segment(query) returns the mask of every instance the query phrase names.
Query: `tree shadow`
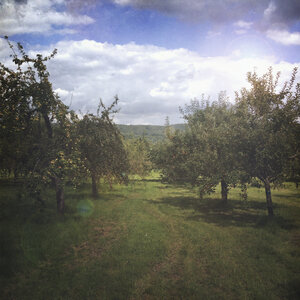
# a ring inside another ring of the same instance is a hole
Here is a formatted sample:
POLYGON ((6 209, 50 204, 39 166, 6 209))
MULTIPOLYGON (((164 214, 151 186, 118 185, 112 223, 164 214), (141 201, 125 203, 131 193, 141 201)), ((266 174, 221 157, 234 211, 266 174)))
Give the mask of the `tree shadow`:
POLYGON ((14 235, 11 228, 9 228, 14 226, 9 226, 9 227, 1 229, 0 232, 0 258, 1 256, 0 263, 0 281, 7 279, 14 274, 14 273, 18 268, 18 263, 19 263, 16 258, 20 253, 20 250, 14 239, 14 235))
POLYGON ((148 182, 156 182, 160 183, 161 181, 161 179, 157 178, 159 179, 153 178, 137 178, 133 179, 130 179, 130 182, 133 183, 148 182))
POLYGON ((292 193, 288 195, 272 195, 272 198, 276 199, 277 198, 282 198, 282 197, 292 200, 294 199, 296 201, 300 199, 300 192, 298 193, 292 193))
POLYGON ((193 209, 192 213, 185 217, 187 220, 196 221, 202 221, 224 227, 228 226, 249 227, 264 227, 271 224, 287 230, 297 228, 293 221, 278 215, 276 215, 276 210, 283 209, 288 209, 288 206, 276 203, 274 207, 275 216, 269 218, 266 214, 266 204, 262 202, 253 200, 246 201, 234 200, 229 200, 226 204, 219 199, 213 198, 206 198, 202 200, 192 197, 176 197, 167 197, 161 198, 157 201, 149 200, 152 204, 167 204, 182 209, 193 209))
POLYGON ((139 181, 146 182, 159 182, 160 184, 161 180, 160 179, 156 179, 150 178, 151 179, 147 178, 144 178, 139 181))

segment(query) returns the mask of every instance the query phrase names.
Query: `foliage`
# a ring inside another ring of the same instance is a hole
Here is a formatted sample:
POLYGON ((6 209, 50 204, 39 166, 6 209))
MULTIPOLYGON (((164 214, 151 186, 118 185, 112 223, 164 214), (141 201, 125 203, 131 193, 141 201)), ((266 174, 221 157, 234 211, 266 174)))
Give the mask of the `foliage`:
POLYGON ((280 73, 274 78, 271 67, 269 72, 260 77, 255 73, 248 73, 247 78, 252 87, 248 90, 244 88, 236 96, 236 110, 235 151, 239 153, 239 160, 244 170, 249 176, 259 178, 264 184, 266 191, 266 198, 269 215, 273 215, 273 211, 270 184, 281 184, 289 175, 299 159, 300 151, 299 143, 300 129, 300 85, 298 82, 294 88, 297 69, 295 68, 289 82, 285 82, 279 91, 278 84, 280 73))
POLYGON ((245 184, 252 179, 258 178, 265 185, 267 205, 269 215, 273 215, 271 192, 271 184, 277 185, 288 179, 295 182, 299 181, 300 133, 300 106, 299 102, 300 90, 300 84, 295 82, 297 68, 293 71, 290 81, 285 83, 282 89, 278 91, 279 72, 274 79, 271 68, 268 73, 260 77, 255 73, 248 73, 247 79, 252 87, 248 90, 244 88, 236 96, 236 105, 230 105, 225 93, 220 93, 218 101, 211 102, 203 97, 201 103, 196 99, 191 101, 191 104, 180 109, 187 124, 187 129, 183 132, 168 133, 168 142, 159 145, 153 153, 153 159, 157 166, 162 169, 164 179, 170 182, 190 183, 199 187, 200 197, 203 198, 204 194, 213 192, 217 184, 221 182, 221 188, 222 199, 227 201, 227 194, 230 186, 240 183, 242 189, 241 195, 245 200, 247 196, 247 190, 245 184))
POLYGON ((97 198, 98 190, 98 183, 100 178, 103 178, 111 184, 114 181, 123 182, 127 182, 128 162, 127 156, 120 133, 117 127, 113 122, 111 118, 112 113, 116 112, 115 107, 118 101, 117 96, 114 101, 107 109, 101 100, 100 103, 97 115, 89 114, 84 115, 82 119, 77 122, 77 134, 79 141, 79 147, 83 161, 91 176, 93 184, 93 195, 97 198))
POLYGON ((155 155, 157 165, 161 168, 165 178, 174 182, 188 183, 198 186, 201 199, 206 194, 214 191, 216 185, 222 181, 222 199, 226 202, 229 184, 233 184, 242 178, 235 156, 231 146, 232 140, 232 125, 231 120, 234 112, 233 107, 229 104, 225 93, 220 93, 218 101, 211 103, 203 98, 201 102, 195 99, 188 105, 181 109, 184 118, 187 122, 187 128, 185 132, 175 132, 173 135, 169 133, 169 141, 165 146, 161 146, 160 155, 155 155))
POLYGON ((193 152, 188 150, 191 148, 187 147, 194 141, 190 136, 179 131, 175 131, 172 135, 170 135, 166 142, 162 143, 158 143, 152 150, 151 155, 152 160, 156 168, 161 170, 162 176, 163 181, 173 183, 181 183, 188 182, 195 186, 198 176, 197 167, 190 158, 192 157, 196 159, 193 152))
POLYGON ((145 138, 133 138, 125 140, 125 145, 129 163, 129 170, 130 174, 135 175, 137 175, 143 178, 148 175, 152 169, 152 164, 150 160, 150 151, 151 145, 149 141, 145 138))
POLYGON ((221 181, 223 186, 222 198, 225 202, 227 198, 228 185, 237 181, 238 174, 237 171, 238 169, 234 154, 231 150, 232 136, 232 125, 231 121, 233 113, 233 108, 229 103, 225 92, 219 94, 219 100, 211 103, 203 99, 201 104, 197 101, 192 101, 191 105, 182 110, 184 117, 188 122, 189 128, 195 141, 195 145, 194 152, 198 152, 199 175, 201 179, 200 195, 203 196, 207 189, 209 190, 221 181))
POLYGON ((130 137, 128 129, 133 127, 115 126, 110 115, 116 112, 117 96, 110 107, 106 108, 101 100, 97 115, 87 114, 81 119, 64 105, 53 91, 49 78, 46 62, 55 56, 56 50, 49 56, 44 57, 39 54, 34 58, 30 58, 19 43, 18 48, 21 58, 16 53, 12 44, 7 41, 13 52, 12 58, 16 66, 13 70, 0 63, 0 173, 9 175, 13 173, 16 178, 20 177, 25 179, 25 185, 30 188, 30 194, 41 202, 44 187, 49 185, 55 186, 58 211, 63 212, 64 208, 63 191, 67 183, 79 184, 85 176, 91 176, 94 196, 98 193, 97 185, 100 178, 108 182, 127 182, 129 172, 145 177, 153 167, 162 170, 162 179, 167 182, 186 183, 199 188, 200 197, 213 192, 220 182, 222 199, 226 202, 229 188, 239 183, 242 188, 241 196, 246 200, 247 194, 246 183, 258 179, 264 184, 269 215, 273 215, 271 185, 278 185, 287 179, 298 184, 300 171, 300 106, 299 102, 300 84, 295 82, 297 69, 293 71, 291 79, 279 89, 279 73, 274 77, 271 70, 260 78, 255 72, 246 75, 251 89, 243 88, 236 96, 236 104, 230 104, 225 93, 221 92, 217 101, 211 102, 203 97, 201 102, 196 99, 180 110, 187 124, 178 126, 181 130, 174 130, 167 120, 166 126, 143 126, 134 127, 136 132, 130 137), (155 144, 149 144, 148 137, 161 140, 155 144), (126 141, 124 146, 124 140, 118 128, 125 132, 126 141), (151 133, 145 135, 145 129, 149 129, 151 133), (143 136, 136 139, 135 134, 143 136), (160 138, 164 134, 164 139, 160 138))
POLYGON ((17 44, 21 57, 20 59, 16 53, 12 44, 8 41, 13 53, 13 58, 16 68, 12 70, 0 63, 0 93, 1 97, 0 116, 0 134, 1 144, 0 157, 2 171, 11 172, 26 179, 25 185, 32 190, 31 194, 35 194, 41 201, 41 192, 45 184, 51 183, 56 187, 58 211, 62 213, 64 209, 63 190, 65 184, 81 177, 84 167, 81 161, 77 147, 76 137, 72 133, 72 125, 77 117, 64 105, 53 91, 46 65, 47 61, 55 56, 56 50, 49 56, 44 57, 39 54, 34 58, 30 58, 25 52, 21 44, 17 44))

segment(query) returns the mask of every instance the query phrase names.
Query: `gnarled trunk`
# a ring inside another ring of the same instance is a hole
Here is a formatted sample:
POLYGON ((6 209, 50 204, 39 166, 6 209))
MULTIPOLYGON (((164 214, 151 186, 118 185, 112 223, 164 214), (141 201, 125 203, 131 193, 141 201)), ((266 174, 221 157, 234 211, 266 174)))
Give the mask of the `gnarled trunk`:
POLYGON ((61 183, 60 179, 56 178, 55 181, 56 196, 57 206, 57 212, 61 214, 65 213, 64 212, 65 207, 64 196, 64 192, 63 187, 61 183))
POLYGON ((268 179, 267 179, 263 181, 265 186, 266 198, 268 213, 269 216, 273 216, 274 215, 273 212, 273 207, 271 193, 270 183, 269 183, 268 179))
POLYGON ((221 191, 222 201, 225 203, 227 203, 228 197, 228 185, 225 180, 222 179, 221 182, 221 191))

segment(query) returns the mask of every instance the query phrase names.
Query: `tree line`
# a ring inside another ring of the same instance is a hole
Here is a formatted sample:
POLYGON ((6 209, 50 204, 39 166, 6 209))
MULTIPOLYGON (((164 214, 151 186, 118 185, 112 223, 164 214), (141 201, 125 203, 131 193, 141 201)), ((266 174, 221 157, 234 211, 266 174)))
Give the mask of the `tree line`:
POLYGON ((50 186, 55 189, 58 213, 64 213, 64 190, 66 185, 77 186, 87 178, 91 177, 93 197, 97 197, 99 180, 104 180, 111 185, 115 182, 127 183, 129 173, 144 176, 152 169, 159 169, 162 175, 162 180, 173 183, 183 183, 198 187, 200 199, 206 194, 214 191, 217 185, 221 183, 221 198, 226 203, 230 187, 240 185, 246 198, 247 184, 254 179, 259 179, 265 186, 268 214, 273 215, 271 185, 278 185, 288 179, 299 183, 300 157, 300 107, 299 102, 300 84, 296 82, 297 68, 293 71, 290 80, 279 87, 280 73, 274 77, 272 69, 260 78, 255 71, 246 75, 251 88, 244 88, 236 94, 235 103, 230 103, 225 92, 221 92, 217 101, 212 101, 208 99, 194 100, 180 110, 186 122, 185 130, 175 130, 167 124, 165 132, 166 138, 162 141, 154 143, 144 138, 129 138, 125 141, 112 117, 117 112, 118 96, 108 108, 101 100, 96 114, 85 114, 81 118, 64 104, 54 92, 47 71, 46 62, 55 56, 56 50, 49 56, 38 55, 34 58, 28 57, 21 44, 17 45, 19 56, 7 37, 5 38, 13 52, 12 59, 16 67, 11 69, 0 62, 0 173, 12 176, 16 179, 21 178, 30 196, 38 201, 43 202, 43 188, 50 186))
POLYGON ((101 177, 111 184, 113 182, 127 182, 129 165, 121 134, 112 120, 112 116, 116 111, 118 96, 108 108, 100 101, 97 114, 85 114, 81 119, 61 101, 56 93, 54 93, 46 66, 46 62, 55 56, 56 50, 49 56, 44 57, 39 54, 34 58, 30 58, 25 52, 21 44, 18 44, 18 52, 22 55, 18 56, 13 46, 6 37, 9 45, 13 52, 12 58, 17 68, 11 69, 0 63, 0 154, 1 172, 6 175, 13 174, 16 179, 21 178, 30 197, 43 203, 43 189, 48 186, 52 186, 55 190, 56 194, 57 209, 59 213, 63 213, 65 208, 64 195, 65 186, 70 184, 76 187, 88 176, 92 178, 92 194, 96 197, 98 193, 98 182, 101 177))
POLYGON ((180 109, 183 116, 187 123, 186 130, 173 132, 169 129, 167 133, 167 142, 160 144, 153 152, 153 159, 157 167, 162 170, 163 177, 170 182, 188 183, 194 186, 198 186, 200 198, 205 194, 213 192, 218 184, 221 183, 221 197, 223 201, 227 201, 229 188, 238 184, 242 187, 242 195, 247 198, 247 183, 254 179, 259 179, 265 187, 268 215, 273 216, 273 207, 271 193, 271 186, 281 185, 286 179, 298 183, 300 179, 300 88, 300 84, 295 82, 297 69, 293 70, 290 80, 279 86, 280 72, 274 76, 271 67, 268 72, 260 77, 256 72, 248 73, 247 78, 250 85, 249 89, 244 88, 237 92, 234 105, 230 103, 225 92, 221 92, 217 101, 212 102, 202 96, 202 100, 192 100, 190 104, 180 109))

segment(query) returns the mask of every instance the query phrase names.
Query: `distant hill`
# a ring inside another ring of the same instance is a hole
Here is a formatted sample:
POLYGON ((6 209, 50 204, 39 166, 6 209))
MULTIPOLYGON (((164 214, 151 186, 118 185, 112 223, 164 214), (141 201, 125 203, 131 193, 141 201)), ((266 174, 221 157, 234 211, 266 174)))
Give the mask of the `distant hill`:
MULTIPOLYGON (((146 137, 148 140, 155 141, 163 140, 165 137, 165 126, 155 125, 127 125, 117 124, 118 127, 120 131, 125 138, 125 139, 130 138, 146 137)), ((185 128, 185 124, 174 124, 170 126, 176 130, 184 130, 185 128)))

